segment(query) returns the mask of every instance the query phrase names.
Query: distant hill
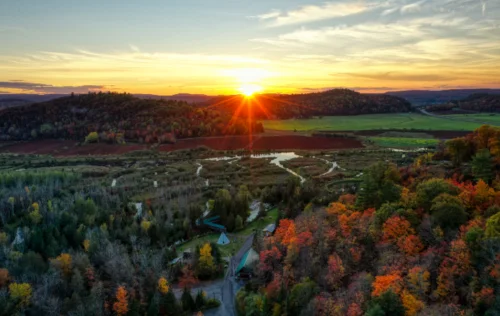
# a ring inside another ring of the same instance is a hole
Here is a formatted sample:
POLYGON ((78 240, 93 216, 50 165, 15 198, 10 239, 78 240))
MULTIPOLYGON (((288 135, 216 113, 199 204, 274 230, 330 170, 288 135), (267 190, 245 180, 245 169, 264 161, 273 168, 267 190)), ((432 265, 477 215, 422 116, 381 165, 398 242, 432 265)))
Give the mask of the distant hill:
MULTIPOLYGON (((0 110, 0 140, 23 140, 43 138, 62 138, 83 141, 90 132, 97 132, 100 141, 119 142, 123 139, 136 142, 153 143, 163 143, 173 142, 177 138, 224 135, 243 134, 248 133, 249 125, 245 120, 232 120, 230 114, 214 108, 201 108, 183 101, 152 99, 141 99, 129 94, 107 93, 92 93, 80 95, 67 96, 49 101, 0 110)), ((262 124, 252 122, 252 131, 258 132, 262 130, 262 124)))
POLYGON ((366 94, 362 94, 351 90, 343 89, 336 89, 323 92, 304 94, 292 94, 288 95, 280 94, 265 94, 257 95, 250 99, 246 99, 243 95, 214 97, 201 105, 221 109, 234 114, 240 117, 247 117, 250 113, 253 118, 262 119, 275 119, 306 118, 314 116, 343 115, 407 112, 411 110, 411 104, 402 98, 383 94, 374 95, 366 94), (246 107, 247 103, 251 106, 246 107))
MULTIPOLYGON (((213 97, 202 94, 196 94, 180 93, 182 94, 168 95, 140 94, 133 94, 133 96, 143 99, 156 99, 173 100, 182 101, 190 103, 196 103, 205 102, 213 97)), ((14 99, 23 100, 27 103, 43 102, 67 96, 70 94, 43 94, 45 95, 37 94, 0 94, 0 104, 8 102, 4 100, 9 100, 14 99)))
POLYGON ((465 98, 461 100, 456 100, 441 104, 433 105, 426 107, 426 110, 432 112, 458 110, 472 111, 479 112, 500 112, 500 94, 496 94, 476 93, 465 98))
POLYGON ((458 100, 466 98, 471 95, 476 94, 500 94, 500 89, 455 89, 453 90, 419 90, 397 91, 389 92, 385 93, 385 94, 404 98, 414 105, 417 106, 423 105, 440 104, 449 102, 453 100, 458 100))
POLYGON ((11 107, 19 106, 28 104, 33 103, 30 101, 25 99, 17 98, 6 98, 4 99, 0 99, 0 110, 3 109, 11 107))

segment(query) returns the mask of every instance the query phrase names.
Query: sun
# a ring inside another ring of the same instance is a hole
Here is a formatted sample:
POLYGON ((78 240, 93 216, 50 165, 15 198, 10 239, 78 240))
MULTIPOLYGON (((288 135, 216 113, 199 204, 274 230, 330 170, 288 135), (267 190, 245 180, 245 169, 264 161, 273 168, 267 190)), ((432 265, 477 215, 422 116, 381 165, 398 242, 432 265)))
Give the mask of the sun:
POLYGON ((243 84, 238 90, 244 95, 247 97, 250 97, 259 92, 263 90, 261 86, 254 84, 243 84))

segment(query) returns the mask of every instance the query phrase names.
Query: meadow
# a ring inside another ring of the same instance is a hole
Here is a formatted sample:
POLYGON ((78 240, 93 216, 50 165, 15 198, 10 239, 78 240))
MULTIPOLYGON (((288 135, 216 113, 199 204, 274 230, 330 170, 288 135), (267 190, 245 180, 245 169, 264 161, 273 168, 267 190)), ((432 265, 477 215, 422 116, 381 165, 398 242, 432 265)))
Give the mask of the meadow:
POLYGON ((430 138, 421 138, 399 137, 369 137, 368 139, 378 146, 385 147, 429 147, 436 146, 439 142, 439 140, 430 138))
MULTIPOLYGON (((483 124, 478 119, 477 123, 466 121, 460 121, 434 117, 424 115, 415 113, 400 113, 396 114, 377 114, 350 116, 327 116, 318 118, 308 119, 272 120, 266 120, 262 122, 264 126, 265 130, 310 131, 348 131, 402 129, 413 130, 439 130, 462 131, 471 131, 483 124)), ((448 115, 447 118, 451 118, 455 117, 459 120, 460 118, 475 119, 475 116, 483 116, 484 114, 478 115, 469 115, 466 117, 463 115, 448 115)), ((500 124, 500 117, 488 116, 488 120, 493 122, 497 119, 500 124)), ((487 120, 485 116, 484 121, 487 120)))

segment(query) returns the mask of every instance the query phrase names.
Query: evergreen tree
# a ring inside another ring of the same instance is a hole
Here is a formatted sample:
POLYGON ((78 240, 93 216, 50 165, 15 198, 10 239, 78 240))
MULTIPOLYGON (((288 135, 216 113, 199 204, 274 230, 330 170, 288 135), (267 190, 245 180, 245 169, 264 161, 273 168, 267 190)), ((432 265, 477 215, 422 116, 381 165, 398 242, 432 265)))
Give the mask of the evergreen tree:
POLYGON ((176 316, 180 314, 181 314, 181 308, 175 296, 172 291, 169 291, 169 292, 162 296, 160 300, 160 312, 163 312, 165 316, 166 315, 171 316, 176 316))
POLYGON ((190 311, 194 311, 196 307, 195 301, 194 300, 190 292, 187 288, 184 288, 183 293, 181 299, 183 309, 185 312, 190 311))
POLYGON ((199 290, 196 296, 195 302, 195 306, 197 310, 200 310, 206 303, 206 301, 202 291, 200 290, 199 290))
POLYGON ((243 227, 243 220, 241 216, 239 215, 237 215, 235 221, 235 229, 238 230, 242 229, 243 227))

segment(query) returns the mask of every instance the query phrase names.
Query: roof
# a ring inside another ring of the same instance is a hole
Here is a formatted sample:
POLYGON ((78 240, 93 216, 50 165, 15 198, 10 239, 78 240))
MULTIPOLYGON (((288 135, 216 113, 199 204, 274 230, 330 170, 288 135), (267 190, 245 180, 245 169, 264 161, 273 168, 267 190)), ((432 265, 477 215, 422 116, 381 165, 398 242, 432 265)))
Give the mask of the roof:
POLYGON ((276 225, 274 224, 270 224, 266 226, 263 230, 264 232, 268 232, 273 233, 275 231, 276 227, 276 225))
POLYGON ((245 254, 237 267, 235 272, 238 273, 244 271, 248 271, 252 272, 256 264, 258 263, 259 259, 259 254, 252 248, 250 248, 245 254))
POLYGON ((230 243, 229 239, 228 238, 224 232, 222 232, 217 242, 217 244, 221 245, 225 245, 230 243))

